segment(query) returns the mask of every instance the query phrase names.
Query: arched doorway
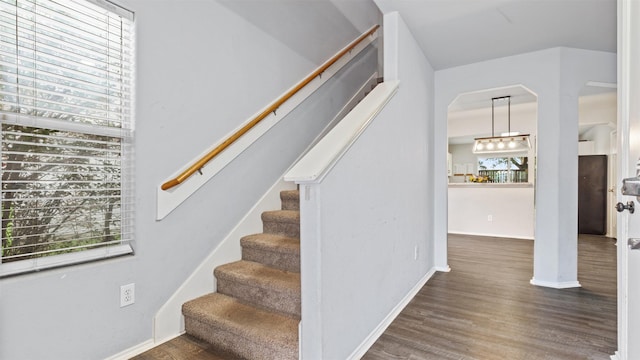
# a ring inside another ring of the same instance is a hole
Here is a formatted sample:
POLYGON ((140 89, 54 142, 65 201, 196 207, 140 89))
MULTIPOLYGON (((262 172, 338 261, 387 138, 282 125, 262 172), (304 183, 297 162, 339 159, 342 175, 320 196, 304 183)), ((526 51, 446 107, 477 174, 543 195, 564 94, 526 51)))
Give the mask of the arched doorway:
POLYGON ((535 147, 537 131, 537 95, 520 85, 506 87, 461 94, 448 106, 448 233, 501 237, 534 240, 535 200, 535 147), (500 135, 528 135, 531 146, 528 150, 517 149, 513 150, 503 144, 500 135), (500 142, 493 152, 474 152, 475 139, 495 136, 500 142), (499 144, 504 147, 498 150, 499 144))

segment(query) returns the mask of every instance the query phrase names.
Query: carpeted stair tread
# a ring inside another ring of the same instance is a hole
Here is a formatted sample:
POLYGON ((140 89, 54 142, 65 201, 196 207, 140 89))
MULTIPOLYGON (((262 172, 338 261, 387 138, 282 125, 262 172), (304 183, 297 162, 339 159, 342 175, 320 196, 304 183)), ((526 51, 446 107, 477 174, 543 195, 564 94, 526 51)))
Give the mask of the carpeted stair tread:
POLYGON ((278 311, 296 318, 300 318, 300 274, 298 273, 280 270, 254 262, 243 260, 219 266, 214 271, 217 281, 217 292, 232 296, 246 303, 270 310, 278 311))
POLYGON ((217 267, 214 271, 217 291, 188 302, 183 305, 186 333, 210 344, 212 348, 228 355, 230 359, 236 357, 248 360, 281 360, 298 359, 298 329, 301 305, 300 276, 300 233, 299 190, 288 190, 280 192, 281 210, 269 211, 262 213, 263 233, 246 236, 241 239, 242 253, 242 260, 217 267))
POLYGON ((277 210, 273 211, 269 211, 263 212, 261 217, 263 222, 263 232, 266 233, 283 235, 289 237, 299 238, 300 228, 300 215, 299 211, 291 210, 277 210))
POLYGON ((241 260, 219 266, 215 269, 214 274, 218 280, 223 279, 239 282, 243 281, 252 283, 260 287, 267 288, 276 287, 282 291, 287 291, 293 294, 300 291, 300 274, 279 270, 254 262, 241 260))
POLYGON ((276 221, 288 223, 292 223, 296 224, 300 222, 300 215, 299 211, 293 210, 273 210, 271 211, 267 211, 263 212, 261 217, 263 221, 276 221))
POLYGON ((276 313, 260 309, 244 304, 233 298, 217 293, 212 293, 187 302, 183 306, 183 313, 185 317, 185 328, 187 333, 208 342, 224 351, 230 352, 248 360, 257 359, 272 360, 298 359, 298 325, 299 321, 276 313))
POLYGON ((242 260, 257 262, 272 267, 283 270, 300 273, 300 243, 298 239, 275 234, 262 233, 243 237, 240 241, 242 248, 242 260))
POLYGON ((254 248, 262 250, 286 253, 299 255, 300 251, 300 243, 299 239, 276 234, 271 234, 259 233, 261 234, 256 234, 245 236, 241 239, 241 246, 244 248, 254 248))
POLYGON ((280 192, 280 197, 282 206, 282 210, 299 210, 299 190, 285 190, 280 192))

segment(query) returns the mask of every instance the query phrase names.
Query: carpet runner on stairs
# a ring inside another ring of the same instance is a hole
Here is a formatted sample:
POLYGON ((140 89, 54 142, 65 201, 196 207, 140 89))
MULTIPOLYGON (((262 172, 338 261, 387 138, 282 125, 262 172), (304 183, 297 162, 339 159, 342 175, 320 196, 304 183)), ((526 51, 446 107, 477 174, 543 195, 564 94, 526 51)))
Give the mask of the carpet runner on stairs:
POLYGON ((185 331, 189 334, 203 340, 224 351, 244 359, 279 360, 298 359, 298 326, 300 319, 300 247, 299 192, 295 190, 281 192, 282 209, 262 213, 263 233, 246 236, 241 239, 242 253, 242 260, 217 267, 214 272, 217 282, 217 293, 212 293, 190 301, 183 305, 183 314, 185 318, 185 331))

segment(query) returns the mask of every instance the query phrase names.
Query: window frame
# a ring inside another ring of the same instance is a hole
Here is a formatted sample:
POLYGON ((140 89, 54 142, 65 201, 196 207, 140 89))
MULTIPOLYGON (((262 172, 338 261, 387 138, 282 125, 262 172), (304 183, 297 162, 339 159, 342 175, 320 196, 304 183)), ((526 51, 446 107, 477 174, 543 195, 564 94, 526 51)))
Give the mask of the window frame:
MULTIPOLYGON (((7 262, 1 262, 5 248, 3 242, 0 254, 0 278, 47 269, 89 262, 126 255, 134 255, 134 227, 135 223, 134 204, 134 167, 133 148, 134 141, 135 45, 135 24, 134 13, 109 1, 101 0, 76 0, 76 3, 91 4, 109 12, 110 16, 117 15, 122 21, 121 26, 128 28, 130 39, 120 41, 129 45, 120 48, 120 55, 128 58, 126 71, 128 75, 123 81, 127 82, 128 92, 124 92, 122 96, 116 98, 123 104, 121 113, 122 117, 119 127, 99 126, 94 124, 47 117, 26 115, 19 110, 17 112, 5 111, 0 107, 0 120, 2 124, 33 127, 65 132, 74 132, 86 135, 108 136, 119 139, 120 149, 119 157, 120 163, 119 173, 120 183, 120 238, 117 244, 86 248, 76 251, 7 262)), ((16 69, 19 67, 19 43, 16 42, 16 69)), ((48 0, 27 0, 32 3, 46 3, 48 0)), ((111 72, 107 68, 105 77, 109 77, 111 72)), ((107 47, 111 46, 111 40, 107 40, 107 47)), ((19 5, 19 0, 15 3, 16 11, 19 5)), ((16 79, 21 76, 16 70, 16 79)), ((63 102, 61 106, 72 106, 63 102)), ((16 14, 16 27, 19 21, 16 14)), ((16 40, 20 37, 16 31, 16 40)), ((15 5, 6 4, 7 8, 15 5)), ((107 99, 115 97, 106 95, 107 99)), ((2 194, 6 190, 2 186, 2 194)), ((37 71, 34 65, 33 73, 37 71)), ((16 106, 20 109, 19 101, 16 106)), ((63 251, 71 248, 65 247, 63 251)), ((109 68, 111 63, 106 63, 109 68)))

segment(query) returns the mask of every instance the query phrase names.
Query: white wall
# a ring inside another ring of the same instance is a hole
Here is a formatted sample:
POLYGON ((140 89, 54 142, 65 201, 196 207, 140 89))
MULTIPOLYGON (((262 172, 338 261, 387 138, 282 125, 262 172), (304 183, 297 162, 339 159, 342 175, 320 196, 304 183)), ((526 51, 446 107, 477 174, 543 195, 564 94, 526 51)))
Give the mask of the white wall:
POLYGON ((528 239, 534 239, 534 190, 532 185, 510 184, 493 185, 483 184, 450 185, 448 192, 449 202, 449 233, 528 239))
MULTIPOLYGON (((491 107, 462 111, 448 112, 448 138, 467 138, 491 136, 491 107)), ((535 135, 537 122, 537 104, 535 103, 517 104, 511 105, 511 130, 520 132, 522 134, 528 134, 535 135)), ((494 132, 496 136, 508 130, 508 123, 506 115, 499 115, 497 107, 494 117, 495 130, 494 132)))
POLYGON ((611 151, 611 132, 616 128, 612 129, 610 125, 597 125, 584 132, 580 137, 580 140, 588 141, 593 143, 593 151, 587 154, 580 154, 583 155, 609 155, 611 151))
POLYGON ((430 121, 432 115, 433 71, 408 29, 397 13, 384 16, 384 42, 389 54, 385 54, 385 80, 400 80, 399 90, 390 101, 325 177, 317 182, 301 184, 301 238, 302 318, 301 346, 303 359, 335 359, 358 358, 378 335, 382 325, 418 284, 425 279, 433 267, 431 225, 429 221, 433 210, 430 191, 433 172, 429 165, 430 121))
POLYGON ((609 125, 615 128, 617 121, 617 93, 614 91, 598 94, 579 96, 579 121, 581 126, 593 125, 609 125))
POLYGON ((612 83, 616 81, 616 54, 565 48, 555 48, 452 68, 436 72, 435 127, 435 164, 438 174, 435 191, 437 208, 434 226, 437 247, 436 262, 438 266, 446 266, 446 228, 447 222, 446 145, 447 107, 458 94, 468 92, 514 85, 522 85, 534 92, 538 97, 537 156, 535 248, 533 283, 555 287, 577 286, 577 170, 578 100, 579 92, 589 80, 612 83))
POLYGON ((230 2, 161 0, 115 0, 136 12, 137 43, 136 114, 136 229, 135 256, 71 267, 0 280, 0 359, 102 359, 152 338, 152 319, 159 308, 192 271, 278 178, 338 110, 376 68, 377 51, 373 49, 357 60, 355 66, 314 94, 314 100, 304 103, 162 222, 155 222, 155 189, 165 178, 237 126, 375 23, 379 13, 370 1, 360 1, 352 6, 361 8, 355 25, 342 15, 336 6, 328 1, 316 1, 309 7, 287 1, 268 1, 273 7, 268 16, 255 20, 253 10, 230 2), (136 304, 119 308, 119 286, 136 283, 136 304))
POLYGON ((465 183, 468 179, 468 174, 477 174, 477 164, 478 162, 477 155, 473 154, 473 144, 449 144, 448 151, 452 156, 452 176, 449 176, 449 183, 465 183), (470 164, 472 168, 468 168, 470 164))
POLYGON ((580 140, 593 141, 593 151, 588 155, 607 155, 611 153, 611 149, 615 148, 615 144, 611 144, 611 132, 616 130, 617 116, 617 93, 614 91, 595 95, 583 96, 579 97, 579 119, 581 130, 580 140))

